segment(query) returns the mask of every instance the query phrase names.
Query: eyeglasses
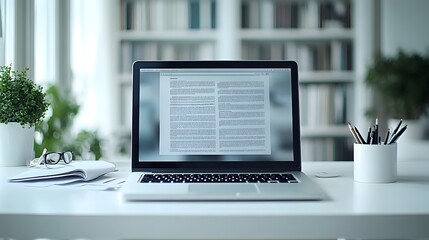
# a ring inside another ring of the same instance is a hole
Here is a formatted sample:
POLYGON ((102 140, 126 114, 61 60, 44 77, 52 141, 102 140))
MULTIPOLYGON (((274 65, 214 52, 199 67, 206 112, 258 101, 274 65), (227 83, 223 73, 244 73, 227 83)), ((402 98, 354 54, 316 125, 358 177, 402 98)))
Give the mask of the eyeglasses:
POLYGON ((65 164, 69 164, 72 160, 72 153, 70 152, 49 152, 45 154, 44 155, 44 164, 51 165, 53 165, 58 164, 62 159, 65 164))
POLYGON ((46 149, 44 149, 42 155, 38 158, 31 160, 27 165, 30 167, 36 167, 42 165, 46 165, 44 166, 49 167, 51 165, 55 165, 61 162, 61 161, 65 164, 69 164, 72 160, 73 156, 72 152, 69 151, 65 152, 49 152, 48 153, 46 149))

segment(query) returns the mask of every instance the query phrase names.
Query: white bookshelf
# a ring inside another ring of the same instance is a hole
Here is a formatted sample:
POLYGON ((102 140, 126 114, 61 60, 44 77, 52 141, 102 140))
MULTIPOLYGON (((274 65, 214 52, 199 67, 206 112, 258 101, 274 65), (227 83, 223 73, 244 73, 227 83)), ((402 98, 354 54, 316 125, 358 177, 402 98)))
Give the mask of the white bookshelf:
POLYGON ((124 41, 172 41, 173 38, 175 42, 176 41, 216 41, 216 31, 212 30, 201 30, 197 31, 193 30, 181 30, 159 31, 142 31, 130 30, 126 30, 121 32, 120 39, 124 41))
POLYGON ((304 138, 325 138, 326 136, 333 137, 340 137, 349 136, 350 133, 347 128, 346 128, 342 126, 315 126, 311 127, 305 127, 301 129, 301 136, 304 138))
POLYGON ((304 84, 309 83, 330 83, 334 82, 341 83, 353 83, 354 81, 354 71, 319 71, 315 72, 307 71, 300 71, 299 73, 299 77, 300 83, 304 84))
MULTIPOLYGON (((355 49, 355 33, 353 21, 354 4, 353 0, 308 0, 298 1, 276 0, 114 0, 112 4, 112 51, 119 55, 111 64, 113 90, 112 95, 112 104, 114 121, 119 132, 129 133, 131 126, 130 104, 131 98, 131 64, 135 59, 160 60, 235 59, 270 59, 277 60, 284 59, 297 61, 300 68, 299 72, 301 88, 313 88, 310 86, 339 86, 346 89, 343 94, 347 100, 339 105, 345 109, 341 121, 329 122, 325 116, 317 117, 325 120, 302 125, 303 156, 316 156, 317 152, 303 154, 310 149, 318 149, 322 140, 332 145, 350 138, 345 123, 354 117, 354 92, 356 82, 354 61, 355 49), (262 53, 265 48, 269 53, 258 55, 255 49, 262 53), (283 11, 290 13, 290 18, 281 15, 283 11), (309 147, 314 139, 318 147, 309 147), (152 12, 146 16, 138 13, 147 13, 148 9, 152 12), (134 14, 127 17, 127 13, 134 14)), ((332 151, 324 151, 327 160, 332 160, 332 151)), ((351 143, 344 143, 344 148, 351 143)))
POLYGON ((283 41, 298 41, 302 42, 307 41, 315 41, 315 37, 317 36, 317 40, 327 40, 329 41, 333 39, 340 40, 352 40, 354 36, 353 30, 347 29, 284 29, 243 29, 240 34, 242 40, 249 40, 272 41, 280 40, 283 41))

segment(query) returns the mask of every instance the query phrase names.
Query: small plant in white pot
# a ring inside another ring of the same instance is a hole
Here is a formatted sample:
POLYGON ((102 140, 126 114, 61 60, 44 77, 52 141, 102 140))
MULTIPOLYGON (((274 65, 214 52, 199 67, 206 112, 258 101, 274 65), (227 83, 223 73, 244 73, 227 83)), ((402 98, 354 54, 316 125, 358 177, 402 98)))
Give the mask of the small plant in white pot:
POLYGON ((35 125, 43 119, 48 108, 48 104, 45 99, 45 93, 43 93, 42 87, 37 85, 31 80, 27 78, 27 68, 21 71, 16 70, 12 70, 12 66, 0 66, 0 166, 21 166, 26 164, 26 161, 31 160, 34 156, 34 139, 35 125))

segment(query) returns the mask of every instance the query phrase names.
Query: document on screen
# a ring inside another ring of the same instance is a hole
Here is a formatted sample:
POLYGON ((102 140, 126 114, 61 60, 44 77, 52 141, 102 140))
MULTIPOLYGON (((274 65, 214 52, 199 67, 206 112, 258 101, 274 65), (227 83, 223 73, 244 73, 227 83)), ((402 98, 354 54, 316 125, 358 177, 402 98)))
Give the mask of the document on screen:
POLYGON ((256 154, 267 155, 271 154, 270 125, 269 82, 269 75, 264 73, 254 73, 244 72, 233 74, 208 73, 194 74, 169 74, 161 75, 160 96, 160 155, 194 154, 198 155, 237 154, 241 155, 256 154))

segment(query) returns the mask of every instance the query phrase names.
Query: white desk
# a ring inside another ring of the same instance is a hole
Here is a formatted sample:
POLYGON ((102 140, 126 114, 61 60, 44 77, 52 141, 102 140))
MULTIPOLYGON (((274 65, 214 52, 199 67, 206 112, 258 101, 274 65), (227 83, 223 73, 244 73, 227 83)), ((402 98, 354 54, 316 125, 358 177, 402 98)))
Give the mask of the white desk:
MULTIPOLYGON (((325 190, 331 198, 327 201, 313 202, 160 202, 124 202, 117 191, 106 192, 100 191, 39 188, 32 188, 10 183, 6 179, 23 170, 23 168, 0 168, 0 238, 32 239, 36 237, 70 239, 80 237, 98 239, 274 239, 289 239, 366 238, 429 238, 429 159, 417 161, 398 162, 399 182, 388 184, 363 184, 353 182, 353 162, 305 162, 303 166, 305 172, 325 190), (339 178, 325 179, 314 178, 314 174, 319 171, 336 172, 340 174, 339 178)), ((121 164, 119 173, 125 177, 128 173, 129 164, 121 164)))

